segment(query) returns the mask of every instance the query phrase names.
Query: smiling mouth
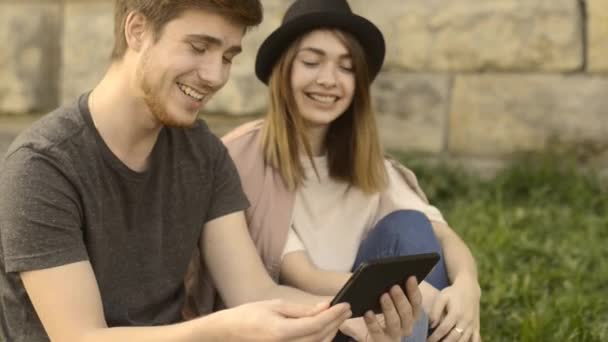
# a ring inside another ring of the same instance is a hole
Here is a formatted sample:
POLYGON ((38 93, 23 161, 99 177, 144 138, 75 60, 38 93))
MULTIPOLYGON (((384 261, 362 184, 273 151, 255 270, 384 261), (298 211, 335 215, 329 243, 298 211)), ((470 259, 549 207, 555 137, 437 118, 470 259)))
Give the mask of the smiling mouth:
POLYGON ((339 97, 331 95, 323 95, 311 93, 306 93, 306 96, 311 99, 317 102, 319 102, 325 104, 332 104, 338 101, 339 97))
POLYGON ((190 87, 184 84, 178 83, 177 82, 178 87, 182 92, 183 93, 193 99, 200 102, 201 101, 205 98, 205 95, 190 87))

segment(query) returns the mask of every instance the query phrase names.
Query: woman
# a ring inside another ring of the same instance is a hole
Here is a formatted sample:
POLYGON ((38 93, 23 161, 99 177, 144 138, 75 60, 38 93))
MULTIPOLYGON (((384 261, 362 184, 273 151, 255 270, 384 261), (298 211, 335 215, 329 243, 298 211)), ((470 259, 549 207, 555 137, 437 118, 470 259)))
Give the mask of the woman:
MULTIPOLYGON (((333 296, 347 280, 351 271, 362 261, 383 256, 437 251, 446 257, 420 287, 424 299, 423 304, 434 330, 428 341, 479 341, 479 289, 474 261, 467 247, 449 227, 438 210, 428 203, 412 172, 383 156, 370 99, 370 85, 381 68, 386 53, 383 35, 374 24, 352 12, 344 0, 298 0, 288 9, 281 26, 263 42, 256 59, 256 75, 269 86, 270 104, 266 119, 241 126, 223 138, 240 174, 244 189, 251 203, 246 213, 252 236, 270 274, 281 282, 315 294, 333 296)), ((387 333, 387 340, 397 338, 387 333)))

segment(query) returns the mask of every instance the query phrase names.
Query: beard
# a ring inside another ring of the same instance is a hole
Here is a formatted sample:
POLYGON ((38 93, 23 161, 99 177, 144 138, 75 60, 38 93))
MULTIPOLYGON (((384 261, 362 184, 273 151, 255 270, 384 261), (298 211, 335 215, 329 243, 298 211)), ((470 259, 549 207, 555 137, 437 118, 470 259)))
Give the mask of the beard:
POLYGON ((196 123, 196 115, 191 119, 184 120, 179 118, 177 115, 172 115, 168 112, 166 104, 161 100, 160 81, 155 82, 149 77, 154 74, 154 69, 150 64, 151 53, 149 48, 144 53, 136 71, 139 87, 143 93, 143 99, 150 112, 158 122, 164 126, 180 128, 190 128, 196 123))

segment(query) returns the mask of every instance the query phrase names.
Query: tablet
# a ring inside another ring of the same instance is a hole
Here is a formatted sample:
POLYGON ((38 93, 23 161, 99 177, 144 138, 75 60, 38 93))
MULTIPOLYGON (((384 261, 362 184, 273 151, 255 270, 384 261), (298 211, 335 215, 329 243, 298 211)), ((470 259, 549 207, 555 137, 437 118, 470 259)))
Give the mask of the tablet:
POLYGON ((367 311, 371 310, 376 313, 383 313, 379 301, 382 294, 387 292, 393 285, 400 285, 405 292, 404 286, 407 279, 411 276, 415 276, 420 283, 433 268, 440 258, 438 252, 384 258, 362 263, 356 270, 347 282, 334 298, 330 304, 332 305, 345 302, 349 303, 354 317, 363 316, 367 311))

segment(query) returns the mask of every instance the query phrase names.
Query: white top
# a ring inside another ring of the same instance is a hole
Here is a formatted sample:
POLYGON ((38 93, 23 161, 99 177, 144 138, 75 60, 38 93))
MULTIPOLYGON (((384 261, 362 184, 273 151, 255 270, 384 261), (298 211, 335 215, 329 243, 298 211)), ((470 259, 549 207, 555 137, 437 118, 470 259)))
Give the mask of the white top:
MULTIPOLYGON (((315 174, 310 161, 306 158, 302 160, 306 173, 307 179, 297 191, 291 225, 283 255, 300 250, 306 250, 313 263, 321 269, 345 272, 351 271, 361 240, 375 223, 379 205, 380 193, 370 195, 364 193, 356 187, 349 187, 347 183, 337 181, 329 177, 326 157, 315 157, 314 161, 319 173, 318 179, 315 174)), ((432 220, 444 221, 442 216, 436 208, 427 204, 403 181, 398 172, 386 162, 389 178, 389 195, 403 208, 418 210, 426 214, 432 220)))

